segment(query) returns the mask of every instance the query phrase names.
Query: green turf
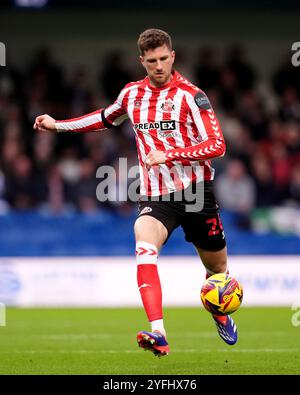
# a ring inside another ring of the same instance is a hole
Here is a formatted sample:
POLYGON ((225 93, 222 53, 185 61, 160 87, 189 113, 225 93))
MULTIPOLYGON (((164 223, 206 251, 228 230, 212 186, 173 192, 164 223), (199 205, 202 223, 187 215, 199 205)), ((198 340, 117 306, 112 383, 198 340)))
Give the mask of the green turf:
POLYGON ((200 308, 165 308, 165 320, 171 352, 169 356, 159 359, 137 347, 135 334, 140 330, 149 330, 143 310, 137 309, 7 309, 7 327, 0 327, 0 374, 185 374, 300 374, 300 327, 294 327, 291 322, 292 310, 288 308, 244 308, 234 314, 239 330, 239 340, 236 346, 227 346, 218 336, 213 322, 209 314, 200 308))

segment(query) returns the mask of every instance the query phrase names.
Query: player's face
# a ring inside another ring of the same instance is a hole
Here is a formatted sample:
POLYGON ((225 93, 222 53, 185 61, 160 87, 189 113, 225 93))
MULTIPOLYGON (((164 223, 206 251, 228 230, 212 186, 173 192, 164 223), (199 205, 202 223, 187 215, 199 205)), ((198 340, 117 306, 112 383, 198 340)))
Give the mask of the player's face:
POLYGON ((172 69, 175 58, 175 52, 168 49, 169 48, 165 45, 154 49, 150 49, 145 52, 143 56, 140 56, 140 60, 142 64, 146 70, 149 78, 151 82, 154 86, 158 87, 162 86, 166 84, 170 81, 172 69))

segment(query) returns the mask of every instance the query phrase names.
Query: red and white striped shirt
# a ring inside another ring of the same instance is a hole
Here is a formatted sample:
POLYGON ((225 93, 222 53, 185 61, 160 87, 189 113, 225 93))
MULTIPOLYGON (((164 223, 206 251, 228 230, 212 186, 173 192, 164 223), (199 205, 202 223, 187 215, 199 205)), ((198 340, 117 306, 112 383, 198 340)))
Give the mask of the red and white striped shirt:
POLYGON ((135 134, 139 162, 140 176, 140 195, 158 196, 187 188, 193 182, 197 182, 214 179, 214 171, 210 159, 225 155, 225 143, 219 123, 204 92, 185 79, 178 72, 174 71, 170 83, 160 88, 150 86, 148 76, 143 80, 127 84, 121 92, 114 104, 81 117, 62 121, 56 121, 56 127, 58 131, 72 131, 79 132, 100 131, 120 124, 129 117, 135 134), (148 171, 145 164, 146 156, 151 150, 164 151, 166 155, 166 163, 154 166, 148 171))

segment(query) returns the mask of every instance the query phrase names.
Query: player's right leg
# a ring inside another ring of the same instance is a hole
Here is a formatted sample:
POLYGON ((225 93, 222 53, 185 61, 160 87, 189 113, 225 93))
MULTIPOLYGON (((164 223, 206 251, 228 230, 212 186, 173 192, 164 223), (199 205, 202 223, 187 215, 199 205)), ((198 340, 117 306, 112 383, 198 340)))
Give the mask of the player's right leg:
POLYGON ((137 281, 144 308, 151 326, 151 332, 145 331, 140 331, 137 336, 137 340, 140 347, 151 351, 158 356, 167 355, 169 352, 169 346, 166 340, 166 334, 163 323, 162 300, 162 294, 160 280, 157 268, 157 262, 158 252, 168 237, 168 232, 164 225, 157 219, 148 215, 142 215, 136 220, 135 227, 137 271, 137 281))

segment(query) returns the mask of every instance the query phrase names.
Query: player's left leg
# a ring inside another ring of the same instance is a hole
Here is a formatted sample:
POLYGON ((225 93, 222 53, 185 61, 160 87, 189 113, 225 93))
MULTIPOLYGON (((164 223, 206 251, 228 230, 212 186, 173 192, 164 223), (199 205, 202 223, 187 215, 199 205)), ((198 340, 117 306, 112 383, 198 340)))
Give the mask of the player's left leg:
MULTIPOLYGON (((207 274, 206 276, 207 278, 214 274, 219 273, 228 273, 227 262, 227 250, 226 246, 218 251, 208 251, 196 246, 197 251, 206 269, 207 274)), ((232 345, 236 343, 238 338, 236 325, 231 316, 217 315, 212 314, 219 334, 220 336, 227 344, 232 345)))
MULTIPOLYGON (((201 259, 206 269, 208 277, 216 273, 228 273, 227 264, 227 252, 225 234, 219 212, 219 208, 213 192, 212 181, 205 182, 199 190, 203 192, 202 198, 203 200, 203 206, 201 210, 194 212, 187 212, 181 224, 185 234, 185 238, 188 242, 192 242, 196 248, 201 259)), ((235 324, 230 316, 218 315, 212 315, 216 324, 219 335, 227 344, 234 344, 237 340, 237 332, 235 324)))
POLYGON ((226 244, 223 248, 217 251, 209 251, 197 246, 195 246, 198 253, 200 257, 202 262, 206 268, 207 276, 208 277, 214 274, 219 273, 225 273, 227 270, 227 249, 226 244))

